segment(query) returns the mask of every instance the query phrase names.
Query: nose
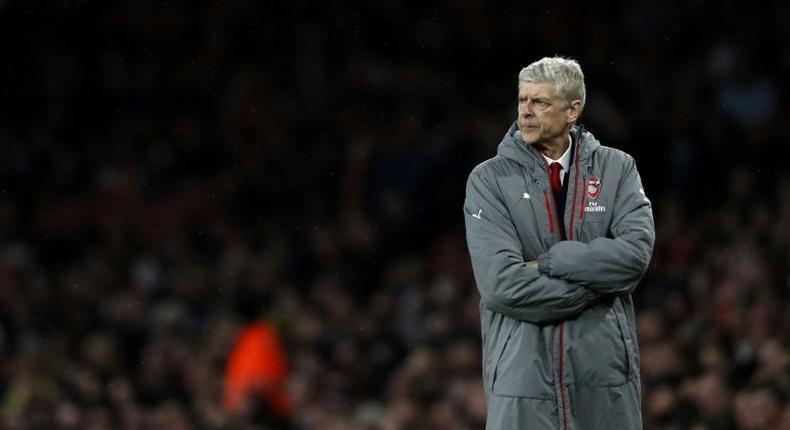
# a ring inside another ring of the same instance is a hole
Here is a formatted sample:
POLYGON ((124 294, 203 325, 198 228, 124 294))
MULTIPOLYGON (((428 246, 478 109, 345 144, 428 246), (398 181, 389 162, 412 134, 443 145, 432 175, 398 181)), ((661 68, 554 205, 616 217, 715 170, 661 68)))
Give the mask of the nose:
POLYGON ((518 109, 520 116, 527 117, 533 116, 534 113, 530 107, 530 103, 520 103, 518 107, 518 109))

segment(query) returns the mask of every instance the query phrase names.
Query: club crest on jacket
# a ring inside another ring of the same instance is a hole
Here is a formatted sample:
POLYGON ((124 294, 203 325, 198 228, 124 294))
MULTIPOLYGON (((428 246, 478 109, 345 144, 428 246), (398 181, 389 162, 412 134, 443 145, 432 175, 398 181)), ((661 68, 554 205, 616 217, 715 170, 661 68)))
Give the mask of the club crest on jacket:
POLYGON ((592 176, 587 179, 586 188, 586 192, 589 199, 595 199, 599 193, 601 188, 601 184, 600 179, 594 176, 592 176))

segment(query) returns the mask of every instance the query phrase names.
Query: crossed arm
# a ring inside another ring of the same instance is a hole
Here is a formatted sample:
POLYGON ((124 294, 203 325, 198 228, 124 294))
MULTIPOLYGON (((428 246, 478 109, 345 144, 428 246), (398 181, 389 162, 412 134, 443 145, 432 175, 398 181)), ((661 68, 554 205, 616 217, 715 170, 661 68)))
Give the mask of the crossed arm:
POLYGON ((631 293, 647 269, 651 258, 655 237, 653 216, 650 202, 643 190, 640 178, 633 159, 626 157, 624 170, 615 195, 611 228, 612 237, 598 237, 587 243, 576 241, 564 241, 556 243, 545 253, 537 258, 538 271, 546 275, 573 282, 577 282, 599 294, 616 294, 631 293))
POLYGON ((522 256, 521 246, 514 226, 496 185, 488 182, 476 172, 472 173, 467 181, 466 200, 464 204, 467 241, 477 286, 484 306, 516 319, 537 323, 548 323, 572 318, 599 298, 607 295, 631 292, 646 269, 649 262, 654 238, 652 214, 649 201, 641 191, 641 182, 631 159, 620 183, 615 201, 612 225, 613 238, 598 238, 588 243, 576 241, 564 241, 557 243, 535 261, 525 261, 522 256))
POLYGON ((467 241, 476 282, 483 304, 490 309, 516 319, 539 324, 565 320, 578 314, 597 298, 595 292, 575 282, 562 280, 539 272, 537 268, 523 260, 519 238, 505 205, 495 187, 474 171, 467 182, 466 200, 464 206, 467 241))

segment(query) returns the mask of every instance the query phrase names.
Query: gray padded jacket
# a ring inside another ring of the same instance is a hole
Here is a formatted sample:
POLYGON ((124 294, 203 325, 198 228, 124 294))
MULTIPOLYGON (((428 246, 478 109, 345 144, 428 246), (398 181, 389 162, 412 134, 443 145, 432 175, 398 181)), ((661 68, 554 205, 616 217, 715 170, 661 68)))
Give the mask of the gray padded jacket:
POLYGON ((558 221, 544 158, 522 140, 514 122, 498 147, 498 155, 474 168, 467 182, 464 207, 467 243, 479 292, 483 351, 483 376, 489 410, 489 428, 564 429, 641 429, 641 410, 639 396, 639 358, 631 294, 649 265, 654 241, 654 226, 651 204, 645 195, 633 157, 619 150, 603 146, 588 132, 575 125, 571 132, 574 153, 569 172, 564 219, 558 221), (491 417, 492 403, 505 398, 527 402, 530 413, 509 413, 499 407, 496 417, 491 417), (559 222, 564 223, 567 238, 560 238, 559 222), (538 260, 538 269, 527 266, 528 260, 538 260))

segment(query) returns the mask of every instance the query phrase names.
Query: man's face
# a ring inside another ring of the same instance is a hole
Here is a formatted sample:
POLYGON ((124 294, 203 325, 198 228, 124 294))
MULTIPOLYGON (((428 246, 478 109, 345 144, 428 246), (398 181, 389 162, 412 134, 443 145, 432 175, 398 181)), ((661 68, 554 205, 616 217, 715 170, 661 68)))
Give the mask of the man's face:
POLYGON ((523 83, 519 84, 518 101, 518 118, 517 122, 524 141, 528 144, 536 144, 541 147, 544 143, 566 136, 568 132, 568 128, 578 115, 578 105, 575 101, 569 105, 558 96, 552 83, 523 83))

